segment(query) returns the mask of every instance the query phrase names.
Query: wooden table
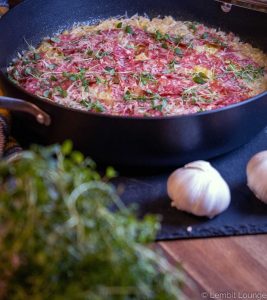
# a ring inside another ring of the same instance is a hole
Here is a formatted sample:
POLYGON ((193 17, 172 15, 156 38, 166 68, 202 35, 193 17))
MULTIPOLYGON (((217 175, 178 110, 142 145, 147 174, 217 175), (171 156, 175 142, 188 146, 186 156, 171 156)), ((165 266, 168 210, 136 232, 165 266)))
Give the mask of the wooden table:
MULTIPOLYGON (((234 297, 239 297, 238 292, 250 293, 255 292, 266 292, 266 297, 262 299, 267 299, 267 235, 258 235, 256 236, 230 237, 224 238, 213 238, 186 240, 180 240, 168 242, 158 242, 157 246, 162 249, 173 265, 181 264, 188 275, 188 277, 192 279, 192 283, 191 287, 185 289, 187 294, 191 300, 196 299, 243 299, 234 297), (218 292, 225 293, 233 293, 227 294, 217 295, 218 292)), ((244 299, 260 299, 262 298, 243 298, 244 299)), ((0 95, 3 94, 0 87, 0 95)))
POLYGON ((195 288, 191 288, 186 292, 191 299, 267 299, 267 235, 256 235, 254 236, 248 236, 183 240, 157 243, 165 252, 172 262, 177 262, 181 264, 186 272, 192 280, 195 288), (253 292, 258 292, 252 297, 248 298, 253 292), (221 295, 215 293, 222 293, 221 295))

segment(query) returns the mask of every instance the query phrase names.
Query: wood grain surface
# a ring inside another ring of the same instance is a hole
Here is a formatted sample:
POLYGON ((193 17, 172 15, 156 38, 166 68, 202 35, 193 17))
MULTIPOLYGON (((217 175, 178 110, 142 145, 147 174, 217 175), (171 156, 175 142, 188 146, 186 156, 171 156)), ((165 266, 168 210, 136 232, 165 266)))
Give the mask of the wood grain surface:
POLYGON ((197 299, 267 299, 267 235, 257 235, 255 236, 248 236, 217 238, 212 238, 189 240, 183 240, 167 242, 160 242, 159 245, 172 260, 181 264, 190 277, 195 281, 197 288, 196 292, 192 295, 197 299))

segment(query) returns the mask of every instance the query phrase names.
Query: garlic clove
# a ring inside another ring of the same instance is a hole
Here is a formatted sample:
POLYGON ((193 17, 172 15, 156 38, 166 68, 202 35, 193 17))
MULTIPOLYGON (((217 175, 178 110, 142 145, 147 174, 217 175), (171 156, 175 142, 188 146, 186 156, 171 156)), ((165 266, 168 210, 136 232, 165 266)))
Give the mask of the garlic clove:
POLYGON ((247 185, 257 198, 265 203, 267 203, 267 186, 266 182, 267 174, 267 151, 263 151, 254 155, 249 161, 247 165, 246 171, 247 177, 247 185))
POLYGON ((173 172, 170 176, 167 183, 167 192, 172 201, 170 205, 178 209, 200 216, 207 216, 211 218, 225 210, 229 206, 231 197, 229 188, 227 184, 216 169, 214 169, 207 161, 196 161, 185 165, 183 168, 180 168, 173 172))
POLYGON ((191 162, 185 165, 184 168, 188 168, 197 169, 204 171, 211 171, 215 170, 211 165, 210 163, 206 161, 199 160, 197 161, 191 162))

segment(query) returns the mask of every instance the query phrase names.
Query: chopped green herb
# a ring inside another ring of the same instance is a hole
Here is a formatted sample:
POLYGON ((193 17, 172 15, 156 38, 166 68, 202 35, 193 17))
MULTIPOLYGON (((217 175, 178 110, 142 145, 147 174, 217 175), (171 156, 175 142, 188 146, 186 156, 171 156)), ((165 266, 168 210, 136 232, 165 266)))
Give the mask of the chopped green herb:
POLYGON ((214 37, 213 39, 212 37, 212 41, 213 43, 218 45, 224 48, 227 47, 227 44, 223 42, 223 41, 218 38, 214 37))
POLYGON ((88 92, 89 88, 89 81, 88 80, 84 78, 83 80, 82 78, 82 86, 84 87, 84 91, 87 92, 88 92))
POLYGON ((194 43, 193 39, 191 40, 186 44, 188 49, 193 49, 194 47, 194 43))
POLYGON ((202 34, 201 37, 203 39, 207 39, 209 37, 209 33, 207 32, 206 32, 202 34))
POLYGON ((92 110, 96 111, 97 112, 104 112, 105 110, 104 106, 98 101, 94 102, 92 104, 92 110))
POLYGON ((163 39, 163 34, 159 31, 157 30, 155 34, 155 39, 158 40, 158 41, 163 39))
POLYGON ((63 54, 64 60, 69 62, 73 60, 73 57, 69 56, 65 57, 64 56, 63 54))
POLYGON ((102 79, 101 78, 96 76, 95 78, 96 80, 97 85, 98 84, 102 83, 102 79))
POLYGON ((142 101, 146 100, 146 97, 144 96, 139 96, 132 94, 128 89, 125 93, 123 98, 125 98, 123 99, 127 101, 132 100, 144 100, 142 101))
POLYGON ((46 66, 49 68, 47 69, 53 70, 57 67, 56 66, 55 64, 50 64, 46 66))
POLYGON ((64 98, 68 96, 66 95, 68 95, 66 90, 62 89, 61 94, 61 96, 64 98))
POLYGON ((22 60, 22 64, 25 65, 29 64, 30 63, 32 62, 27 58, 23 58, 22 60))
POLYGON ((111 52, 103 51, 98 51, 95 55, 96 58, 98 59, 102 59, 104 57, 109 55, 110 53, 111 52))
POLYGON ((93 54, 93 50, 89 49, 86 51, 86 53, 88 56, 92 56, 93 54))
POLYGON ((168 65, 168 66, 171 71, 175 70, 175 65, 179 64, 180 63, 175 60, 172 60, 168 65))
POLYGON ((189 30, 191 30, 194 34, 197 30, 197 27, 198 23, 196 22, 188 22, 188 26, 187 24, 189 30))
POLYGON ((14 77, 16 78, 20 78, 20 74, 18 70, 16 69, 14 69, 13 74, 14 77))
POLYGON ((8 79, 14 83, 14 84, 18 84, 18 81, 13 77, 9 74, 8 75, 8 79))
POLYGON ((80 101, 80 104, 89 109, 91 109, 91 102, 89 100, 83 99, 80 101))
POLYGON ((181 57, 182 55, 183 57, 183 51, 179 48, 178 47, 174 49, 174 51, 176 55, 181 57))
POLYGON ((75 73, 63 72, 62 75, 72 81, 74 81, 81 80, 84 86, 84 81, 86 81, 86 78, 84 77, 85 73, 85 69, 79 69, 81 70, 77 73, 75 73))
POLYGON ((80 102, 80 104, 81 104, 89 110, 92 110, 96 112, 104 112, 105 110, 104 106, 98 101, 92 102, 88 100, 84 99, 83 98, 80 102))
POLYGON ((156 93, 154 93, 150 91, 146 91, 146 92, 149 96, 150 98, 148 99, 159 99, 160 97, 160 95, 156 93))
POLYGON ((125 101, 126 100, 127 101, 132 99, 132 96, 130 91, 128 90, 127 90, 124 95, 123 97, 125 101))
POLYGON ((47 90, 43 92, 43 96, 46 98, 48 98, 50 94, 50 90, 47 90))
POLYGON ((51 81, 57 81, 58 80, 53 74, 50 78, 51 81))
POLYGON ((75 81, 79 79, 79 74, 64 72, 63 71, 63 76, 67 78, 72 81, 75 81))
POLYGON ((67 91, 61 87, 59 86, 58 86, 55 88, 58 93, 59 91, 60 96, 64 98, 66 98, 68 95, 67 91))
POLYGON ((240 71, 239 70, 236 65, 232 64, 234 63, 229 63, 226 68, 227 71, 235 73, 240 71))
POLYGON ((253 65, 249 65, 241 68, 231 63, 227 66, 226 70, 229 72, 232 72, 235 76, 240 78, 248 82, 253 81, 263 76, 264 76, 264 67, 254 67, 253 65))
POLYGON ((166 98, 161 98, 159 99, 153 99, 152 102, 152 109, 157 110, 161 112, 163 111, 163 110, 167 105, 168 99, 166 98))
POLYGON ((168 45, 165 43, 163 43, 161 44, 162 48, 167 49, 168 49, 168 45))
POLYGON ((40 87, 43 88, 49 86, 50 82, 48 81, 50 80, 44 79, 40 82, 40 87))
POLYGON ((86 72, 86 69, 82 68, 79 68, 79 73, 82 78, 85 74, 86 72))
POLYGON ((183 37, 178 35, 177 36, 171 37, 171 39, 176 45, 180 45, 178 44, 182 41, 183 37))
POLYGON ((136 47, 133 45, 129 44, 125 46, 125 48, 130 49, 134 49, 136 47))
POLYGON ((117 23, 116 27, 118 28, 122 28, 122 22, 118 22, 120 23, 117 23))
POLYGON ((127 25, 125 28, 125 32, 129 34, 133 34, 133 30, 131 26, 127 25))
POLYGON ((166 41, 170 39, 170 38, 169 34, 163 34, 158 30, 157 30, 154 35, 155 39, 158 41, 166 41))
POLYGON ((206 91, 206 87, 198 86, 194 86, 184 90, 182 93, 182 100, 185 101, 189 102, 193 104, 204 103, 210 103, 215 99, 217 98, 217 94, 212 91, 213 90, 208 89, 209 95, 207 92, 207 95, 205 97, 201 96, 201 89, 205 89, 206 91))
POLYGON ((164 38, 165 40, 169 40, 170 39, 170 35, 168 34, 164 34, 164 38))
POLYGON ((34 60, 39 60, 41 57, 39 53, 34 53, 34 60))
POLYGON ((72 74, 68 72, 63 72, 62 74, 64 77, 69 78, 69 76, 72 74))
POLYGON ((82 81, 82 86, 84 87, 88 87, 89 83, 89 82, 90 81, 85 78, 83 78, 82 81))
POLYGON ((34 70, 30 67, 27 67, 25 70, 25 75, 32 75, 33 71, 34 70))
POLYGON ((55 43, 59 43, 60 41, 61 40, 57 37, 52 37, 50 40, 55 43))
POLYGON ((79 78, 75 75, 77 74, 73 74, 68 78, 72 81, 75 81, 79 78))
POLYGON ((106 68, 105 66, 105 72, 111 75, 114 75, 115 73, 115 69, 111 67, 107 66, 106 68))
POLYGON ((143 85, 147 85, 150 81, 155 81, 155 78, 152 74, 148 73, 141 73, 140 76, 140 80, 143 85))
POLYGON ((193 81, 199 84, 203 84, 207 82, 208 80, 208 78, 206 74, 202 72, 197 72, 199 73, 195 73, 193 77, 193 81))
POLYGON ((149 101, 157 99, 161 99, 160 95, 158 94, 153 93, 149 91, 146 91, 146 95, 136 95, 132 94, 129 90, 127 90, 124 95, 124 100, 129 101, 129 100, 140 101, 149 101))

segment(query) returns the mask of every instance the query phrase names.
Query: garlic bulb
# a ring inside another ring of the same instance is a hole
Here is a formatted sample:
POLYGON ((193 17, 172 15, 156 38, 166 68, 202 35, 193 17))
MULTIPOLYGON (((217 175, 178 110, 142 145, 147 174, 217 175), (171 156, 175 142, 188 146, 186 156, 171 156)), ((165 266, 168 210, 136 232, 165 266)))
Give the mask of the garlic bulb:
POLYGON ((267 203, 267 186, 266 182, 267 174, 267 151, 262 151, 253 156, 250 160, 247 165, 246 171, 247 175, 247 184, 248 186, 255 195, 257 198, 266 203, 267 203))
POLYGON ((228 186, 217 170, 212 167, 209 162, 199 160, 185 165, 184 167, 176 170, 170 176, 167 183, 167 192, 172 201, 171 205, 177 208, 177 209, 192 213, 198 216, 206 216, 211 218, 227 209, 230 203, 230 191, 228 186))

